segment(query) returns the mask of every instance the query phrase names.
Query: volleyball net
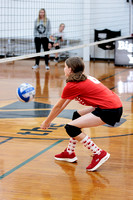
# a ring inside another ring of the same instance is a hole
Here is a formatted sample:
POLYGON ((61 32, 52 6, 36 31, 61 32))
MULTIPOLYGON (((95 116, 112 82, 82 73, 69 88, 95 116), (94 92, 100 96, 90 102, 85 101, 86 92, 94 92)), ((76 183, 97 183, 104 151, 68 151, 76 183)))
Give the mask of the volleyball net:
MULTIPOLYGON (((83 49, 88 48, 88 55, 93 58, 96 57, 104 57, 104 50, 105 46, 113 45, 114 41, 126 38, 131 36, 131 28, 132 24, 131 17, 131 3, 124 0, 114 0, 110 1, 102 0, 63 0, 65 1, 57 0, 28 0, 5 0, 1 2, 0 9, 0 24, 1 28, 0 33, 0 57, 1 55, 0 63, 18 60, 31 58, 39 56, 43 56, 48 54, 51 56, 55 53, 59 53, 65 56, 78 56, 83 57, 83 49), (64 40, 61 46, 61 49, 56 50, 54 49, 44 53, 43 48, 40 53, 35 53, 34 34, 34 21, 38 16, 40 8, 45 8, 47 17, 50 21, 51 25, 51 34, 57 31, 61 23, 65 24, 64 36, 64 40)), ((111 52, 111 56, 113 57, 113 52, 111 52)), ((114 50, 113 46, 110 50, 114 50)))

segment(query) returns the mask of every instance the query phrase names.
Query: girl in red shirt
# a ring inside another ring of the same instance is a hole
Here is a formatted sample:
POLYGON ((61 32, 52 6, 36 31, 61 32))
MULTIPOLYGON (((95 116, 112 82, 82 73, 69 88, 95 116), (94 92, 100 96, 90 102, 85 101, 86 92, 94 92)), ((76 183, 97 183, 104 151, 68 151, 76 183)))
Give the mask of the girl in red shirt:
POLYGON ((99 81, 93 77, 89 76, 87 77, 84 73, 84 69, 85 67, 83 61, 78 57, 73 57, 66 60, 64 70, 66 78, 66 85, 62 93, 61 97, 51 111, 49 115, 46 120, 42 122, 41 128, 46 129, 50 127, 50 124, 61 111, 74 99, 83 105, 88 106, 83 110, 75 111, 73 114, 72 121, 65 125, 66 133, 70 136, 70 140, 68 146, 62 153, 55 155, 55 159, 57 160, 71 162, 76 162, 77 158, 75 154, 75 150, 76 144, 79 141, 87 148, 91 150, 93 154, 93 158, 91 162, 86 169, 88 171, 95 171, 99 167, 110 157, 109 153, 101 149, 92 141, 90 137, 81 131, 82 128, 87 128, 94 127, 102 125, 107 124, 114 126, 116 122, 119 122, 122 114, 122 104, 119 98, 115 93, 110 90, 99 81))

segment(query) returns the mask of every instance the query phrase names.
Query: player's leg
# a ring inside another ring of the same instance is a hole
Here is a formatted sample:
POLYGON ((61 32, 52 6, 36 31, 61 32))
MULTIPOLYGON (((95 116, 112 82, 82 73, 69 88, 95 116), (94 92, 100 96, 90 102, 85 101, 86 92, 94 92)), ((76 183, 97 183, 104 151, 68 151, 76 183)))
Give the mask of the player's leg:
POLYGON ((74 120, 69 123, 71 125, 75 126, 79 128, 86 128, 99 126, 104 124, 106 123, 102 121, 100 117, 96 116, 95 115, 91 113, 88 113, 81 116, 81 117, 74 120))
MULTIPOLYGON (((70 162, 74 162, 78 159, 77 158, 75 154, 75 148, 78 141, 73 137, 70 137, 69 144, 68 142, 68 146, 65 150, 65 151, 60 154, 55 155, 55 159, 58 160, 66 161, 70 162)), ((72 120, 74 120, 81 117, 81 116, 91 112, 95 109, 94 107, 90 107, 82 110, 76 111, 73 113, 72 120)))
MULTIPOLYGON (((74 120, 81 117, 82 116, 93 111, 95 108, 91 107, 87 108, 83 110, 75 111, 73 114, 72 120, 74 120)), ((69 152, 69 154, 70 154, 75 151, 75 147, 76 147, 77 140, 74 139, 76 138, 70 138, 69 143, 67 148, 67 152, 69 152)))
MULTIPOLYGON (((74 162, 77 161, 77 158, 75 154, 75 149, 77 141, 74 137, 70 137, 69 143, 67 147, 64 152, 63 152, 59 154, 55 155, 55 159, 58 160, 70 162, 74 162)), ((74 120, 78 118, 82 116, 76 111, 73 113, 72 120, 74 120)))
MULTIPOLYGON (((49 42, 48 38, 44 37, 46 38, 42 38, 42 43, 44 51, 49 51, 48 46, 49 42)), ((45 63, 47 71, 49 68, 48 63, 49 59, 49 55, 45 55, 44 60, 45 58, 45 63)))
MULTIPOLYGON (((35 43, 36 53, 39 53, 41 49, 41 42, 40 38, 35 37, 34 41, 35 43)), ((39 67, 40 57, 39 56, 35 58, 35 65, 31 68, 34 69, 40 68, 39 67)))
POLYGON ((70 137, 74 137, 76 140, 81 142, 86 148, 91 150, 93 154, 93 158, 91 164, 85 169, 88 171, 94 171, 104 163, 110 156, 110 154, 103 150, 98 147, 86 134, 81 131, 81 128, 93 127, 105 124, 101 119, 102 118, 98 117, 91 113, 89 113, 84 115, 79 118, 76 119, 65 126, 67 132, 70 137))
POLYGON ((52 45, 49 41, 48 45, 48 49, 51 50, 52 46, 52 45))
POLYGON ((93 112, 95 109, 94 107, 90 107, 80 110, 76 111, 81 115, 79 116, 82 116, 89 113, 93 112))
MULTIPOLYGON (((55 57, 54 61, 57 62, 59 61, 59 54, 57 53, 55 53, 55 57)), ((59 43, 55 43, 54 46, 56 50, 60 49, 59 43)))

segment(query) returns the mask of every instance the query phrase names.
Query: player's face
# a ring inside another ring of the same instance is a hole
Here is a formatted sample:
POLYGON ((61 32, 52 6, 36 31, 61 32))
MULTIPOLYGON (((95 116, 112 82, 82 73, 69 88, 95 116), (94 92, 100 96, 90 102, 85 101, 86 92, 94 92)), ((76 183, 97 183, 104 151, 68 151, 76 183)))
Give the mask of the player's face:
POLYGON ((40 10, 39 15, 40 18, 44 18, 45 14, 44 10, 40 10))
POLYGON ((65 62, 64 72, 66 77, 68 77, 71 73, 72 72, 70 67, 69 69, 68 67, 65 62))
POLYGON ((59 29, 61 33, 64 29, 66 27, 62 24, 59 29))

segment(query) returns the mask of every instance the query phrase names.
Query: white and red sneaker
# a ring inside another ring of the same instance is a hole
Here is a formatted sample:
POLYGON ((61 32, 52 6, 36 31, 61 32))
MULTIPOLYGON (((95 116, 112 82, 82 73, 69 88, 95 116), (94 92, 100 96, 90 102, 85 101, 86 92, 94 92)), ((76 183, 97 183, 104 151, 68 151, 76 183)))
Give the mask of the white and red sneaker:
POLYGON ((64 152, 61 153, 54 156, 56 157, 53 157, 57 160, 61 161, 72 162, 76 162, 77 160, 77 156, 76 158, 75 152, 74 152, 70 154, 67 152, 67 149, 65 149, 64 152))
POLYGON ((103 163, 109 159, 110 155, 110 154, 103 150, 99 153, 101 154, 94 154, 93 157, 91 164, 85 169, 88 171, 94 171, 100 167, 103 163))

